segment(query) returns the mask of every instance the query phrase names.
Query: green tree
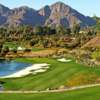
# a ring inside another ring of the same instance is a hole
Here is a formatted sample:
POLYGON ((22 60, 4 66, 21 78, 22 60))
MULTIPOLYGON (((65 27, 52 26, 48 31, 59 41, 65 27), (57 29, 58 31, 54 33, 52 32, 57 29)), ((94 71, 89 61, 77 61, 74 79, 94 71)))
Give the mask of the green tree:
POLYGON ((42 35, 43 33, 43 28, 41 26, 37 26, 33 29, 36 31, 33 32, 37 35, 42 35))
POLYGON ((80 24, 74 24, 72 28, 72 30, 73 34, 78 35, 80 30, 80 24))

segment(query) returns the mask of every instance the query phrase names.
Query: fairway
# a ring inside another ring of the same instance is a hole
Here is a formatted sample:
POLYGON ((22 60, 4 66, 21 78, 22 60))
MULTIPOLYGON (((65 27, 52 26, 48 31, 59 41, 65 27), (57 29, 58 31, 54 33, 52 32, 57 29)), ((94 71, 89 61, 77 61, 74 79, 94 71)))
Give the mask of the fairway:
POLYGON ((3 79, 1 80, 5 82, 4 86, 5 90, 45 90, 49 88, 52 89, 58 88, 62 86, 62 85, 65 86, 75 86, 87 84, 91 84, 95 83, 98 78, 99 78, 100 74, 100 69, 95 67, 96 68, 92 68, 79 64, 75 63, 74 59, 73 61, 64 63, 57 61, 57 59, 49 58, 19 58, 15 60, 18 62, 24 62, 36 64, 37 63, 46 63, 50 64, 50 67, 46 72, 37 74, 35 75, 29 75, 25 77, 21 78, 11 79, 3 79))
POLYGON ((94 87, 90 88, 77 90, 67 92, 63 92, 59 93, 61 92, 57 93, 45 93, 31 94, 0 94, 0 100, 21 100, 19 99, 24 100, 100 100, 100 87, 94 87))

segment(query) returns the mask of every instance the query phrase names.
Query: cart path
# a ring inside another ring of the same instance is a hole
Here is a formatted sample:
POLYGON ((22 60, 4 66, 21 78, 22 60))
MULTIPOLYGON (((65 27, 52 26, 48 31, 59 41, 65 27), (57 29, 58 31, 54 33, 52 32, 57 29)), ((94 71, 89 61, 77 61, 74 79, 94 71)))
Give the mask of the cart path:
POLYGON ((92 87, 100 86, 100 84, 93 84, 89 85, 85 85, 73 87, 69 88, 61 89, 51 90, 37 91, 0 91, 1 95, 3 93, 7 94, 5 93, 9 94, 7 93, 11 94, 14 93, 18 93, 23 94, 24 93, 28 94, 35 93, 33 94, 40 93, 53 93, 62 92, 69 91, 82 89, 92 87))

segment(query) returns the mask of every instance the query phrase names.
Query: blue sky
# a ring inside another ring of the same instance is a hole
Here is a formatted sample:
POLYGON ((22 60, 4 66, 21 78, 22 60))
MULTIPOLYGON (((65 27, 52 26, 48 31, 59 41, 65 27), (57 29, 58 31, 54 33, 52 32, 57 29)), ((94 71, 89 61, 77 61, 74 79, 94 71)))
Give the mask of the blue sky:
POLYGON ((10 8, 13 8, 21 6, 26 5, 35 9, 39 9, 44 6, 46 5, 50 5, 58 1, 61 1, 69 5, 73 8, 77 10, 85 15, 91 16, 95 15, 100 16, 100 10, 99 12, 100 8, 100 0, 0 0, 0 4, 2 4, 10 8))

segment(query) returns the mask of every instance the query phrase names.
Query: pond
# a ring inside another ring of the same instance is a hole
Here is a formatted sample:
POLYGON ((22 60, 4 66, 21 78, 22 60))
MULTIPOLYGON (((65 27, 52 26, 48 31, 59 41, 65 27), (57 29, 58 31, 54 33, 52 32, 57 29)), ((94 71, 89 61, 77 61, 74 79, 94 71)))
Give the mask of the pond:
POLYGON ((1 60, 0 61, 0 77, 10 75, 25 68, 31 65, 33 64, 25 63, 17 62, 13 61, 1 60))

